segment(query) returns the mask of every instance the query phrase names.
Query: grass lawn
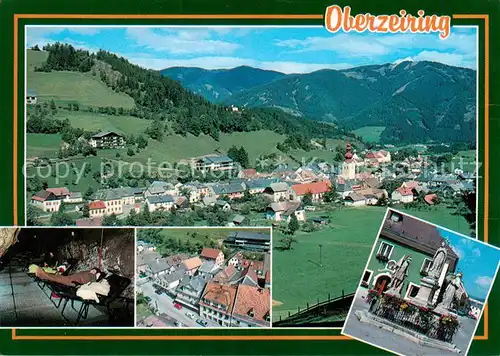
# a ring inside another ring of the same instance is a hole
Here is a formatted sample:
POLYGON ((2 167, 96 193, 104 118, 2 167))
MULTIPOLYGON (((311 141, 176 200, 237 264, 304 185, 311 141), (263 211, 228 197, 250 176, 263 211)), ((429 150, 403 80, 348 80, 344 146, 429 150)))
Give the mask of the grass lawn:
POLYGON ((72 127, 79 128, 89 131, 114 131, 123 134, 130 134, 137 135, 140 133, 144 132, 151 123, 151 121, 130 116, 125 116, 109 115, 94 113, 80 111, 76 112, 59 111, 55 118, 62 119, 68 118, 72 127))
MULTIPOLYGON (((73 169, 66 170, 66 165, 60 165, 59 172, 56 176, 49 175, 49 167, 42 167, 38 168, 30 167, 28 169, 28 176, 33 176, 38 175, 42 181, 46 181, 49 187, 67 187, 71 192, 78 191, 84 193, 89 186, 96 190, 100 188, 100 184, 93 179, 93 171, 100 171, 102 158, 98 157, 89 157, 85 158, 73 158, 70 162, 73 162, 81 175, 83 164, 90 165, 92 171, 86 175, 82 175, 79 181, 76 180, 78 176, 73 169), (74 182, 78 184, 73 184, 74 182)), ((55 173, 55 166, 51 166, 51 170, 55 173)), ((70 163, 68 162, 68 169, 70 163)))
MULTIPOLYGON (((283 251, 273 250, 273 300, 278 303, 273 305, 273 320, 279 320, 280 315, 283 319, 288 316, 288 311, 293 314, 297 311, 297 307, 304 308, 307 302, 311 305, 328 298, 329 292, 332 298, 340 296, 343 290, 347 294, 355 291, 384 216, 386 208, 378 207, 365 207, 361 208, 344 208, 327 213, 319 211, 306 213, 308 217, 323 215, 330 215, 332 223, 327 227, 312 233, 297 232, 295 237, 298 241, 290 251, 283 251), (319 266, 319 244, 322 244, 322 267, 319 266)), ((397 209, 447 228, 469 235, 469 226, 463 218, 451 215, 452 211, 444 206, 438 206, 432 211, 421 211, 405 210, 398 206, 397 209)), ((275 246, 283 236, 277 231, 273 231, 273 242, 275 246)))
POLYGON ((142 303, 138 303, 136 307, 136 320, 141 320, 153 315, 154 315, 151 311, 148 306, 142 303))
POLYGON ((60 147, 61 142, 61 138, 60 134, 48 134, 30 133, 26 133, 27 151, 27 157, 54 157, 57 151, 60 147))
POLYGON ((27 55, 28 68, 27 75, 27 88, 30 90, 35 90, 40 101, 48 101, 53 99, 56 103, 61 105, 71 102, 76 102, 83 106, 106 106, 121 107, 130 109, 135 106, 134 100, 129 96, 123 93, 117 93, 103 83, 98 76, 93 76, 89 73, 85 73, 64 71, 56 71, 48 73, 34 71, 35 67, 41 65, 45 60, 48 54, 41 51, 40 52, 28 50, 27 55))
POLYGON ((364 141, 371 142, 379 142, 381 134, 385 130, 385 126, 365 126, 353 131, 356 135, 362 137, 364 141))
POLYGON ((452 161, 449 166, 451 171, 458 168, 463 170, 467 172, 474 172, 476 169, 476 150, 468 150, 466 151, 459 151, 457 155, 452 158, 452 161))
MULTIPOLYGON (((283 136, 270 131, 255 131, 226 134, 220 134, 220 141, 216 141, 209 136, 205 135, 201 135, 197 137, 190 135, 185 136, 175 135, 165 137, 162 142, 151 140, 148 141, 148 146, 139 153, 133 156, 127 156, 125 149, 121 154, 121 159, 127 162, 138 162, 145 165, 150 158, 153 166, 166 162, 172 163, 180 160, 203 155, 216 153, 216 151, 225 152, 234 145, 238 147, 243 146, 248 153, 251 165, 254 165, 258 156, 264 154, 268 154, 274 152, 279 152, 276 148, 276 144, 284 140, 283 136)), ((98 153, 104 157, 115 159, 116 152, 112 150, 105 150, 98 153)))

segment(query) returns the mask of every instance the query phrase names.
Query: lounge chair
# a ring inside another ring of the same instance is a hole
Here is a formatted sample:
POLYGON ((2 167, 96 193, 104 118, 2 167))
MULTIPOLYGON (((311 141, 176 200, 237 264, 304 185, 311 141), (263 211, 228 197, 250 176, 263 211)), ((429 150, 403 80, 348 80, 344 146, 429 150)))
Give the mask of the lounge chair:
POLYGON ((99 295, 99 302, 92 300, 85 300, 76 295, 79 286, 75 287, 71 287, 51 282, 47 282, 47 284, 52 291, 59 297, 59 301, 57 304, 52 299, 52 293, 50 298, 57 308, 63 303, 63 307, 60 314, 67 320, 69 321, 64 314, 64 311, 68 303, 71 302, 71 306, 78 314, 75 324, 76 326, 82 318, 86 320, 90 306, 105 306, 107 309, 108 318, 111 319, 111 313, 110 306, 115 300, 119 299, 124 290, 130 285, 131 281, 130 279, 116 274, 111 274, 104 277, 108 282, 110 286, 110 291, 107 297, 99 295), (81 302, 80 308, 76 309, 74 305, 75 300, 81 302))

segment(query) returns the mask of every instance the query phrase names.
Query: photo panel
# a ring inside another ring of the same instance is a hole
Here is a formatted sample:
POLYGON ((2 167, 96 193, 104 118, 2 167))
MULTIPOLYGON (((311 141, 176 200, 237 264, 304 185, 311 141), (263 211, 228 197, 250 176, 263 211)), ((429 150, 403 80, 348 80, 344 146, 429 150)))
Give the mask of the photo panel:
POLYGON ((134 228, 71 228, 3 227, 0 232, 0 327, 20 328, 25 327, 134 327, 134 306, 135 294, 134 287, 135 245, 134 228))
POLYGON ((136 321, 138 327, 150 327, 167 328, 172 327, 225 328, 260 328, 271 327, 271 228, 138 228, 137 233, 136 262, 137 304, 136 321))
POLYGON ((436 354, 442 355, 467 354, 500 266, 500 249, 397 210, 388 208, 360 281, 351 307, 343 329, 342 334, 394 353, 407 355, 436 354))

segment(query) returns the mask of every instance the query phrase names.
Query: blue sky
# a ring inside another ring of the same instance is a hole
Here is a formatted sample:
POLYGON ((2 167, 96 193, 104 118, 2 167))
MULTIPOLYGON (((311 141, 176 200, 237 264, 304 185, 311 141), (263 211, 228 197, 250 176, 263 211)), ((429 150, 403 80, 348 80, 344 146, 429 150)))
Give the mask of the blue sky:
POLYGON ((453 27, 450 35, 445 41, 439 38, 438 33, 422 34, 406 34, 338 33, 332 34, 322 27, 282 27, 278 28, 258 27, 88 27, 38 27, 28 26, 26 46, 41 45, 58 41, 72 44, 76 47, 93 51, 104 49, 127 58, 133 63, 152 69, 161 69, 173 66, 194 66, 208 69, 231 68, 242 65, 275 70, 287 73, 304 73, 326 68, 341 69, 361 65, 390 63, 404 59, 436 61, 451 65, 476 69, 476 28, 453 27))
POLYGON ((466 289, 470 296, 478 298, 485 299, 488 291, 493 281, 500 259, 500 249, 481 243, 473 239, 467 238, 444 229, 438 228, 441 236, 449 241, 452 248, 460 258, 457 266, 457 270, 463 273, 463 282, 466 289))

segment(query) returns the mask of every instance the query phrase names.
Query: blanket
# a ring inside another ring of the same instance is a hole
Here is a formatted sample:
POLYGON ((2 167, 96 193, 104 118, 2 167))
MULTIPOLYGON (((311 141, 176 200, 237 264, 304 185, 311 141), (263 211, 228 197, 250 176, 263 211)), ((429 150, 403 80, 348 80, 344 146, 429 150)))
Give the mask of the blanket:
POLYGON ((85 300, 93 300, 99 303, 98 294, 104 296, 108 296, 110 290, 110 286, 107 280, 104 279, 99 282, 91 282, 81 286, 78 289, 76 295, 81 298, 85 300))
POLYGON ((91 273, 88 271, 84 271, 76 273, 72 275, 67 276, 51 274, 45 272, 42 268, 38 268, 35 273, 38 278, 45 280, 50 281, 69 286, 83 285, 87 283, 96 281, 96 275, 91 273))
MULTIPOLYGON (((33 264, 29 266, 29 273, 31 273, 35 274, 39 267, 38 265, 34 264, 33 264)), ((50 267, 42 267, 43 270, 47 273, 52 274, 54 274, 58 271, 50 267)))

